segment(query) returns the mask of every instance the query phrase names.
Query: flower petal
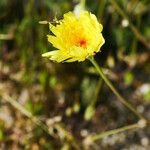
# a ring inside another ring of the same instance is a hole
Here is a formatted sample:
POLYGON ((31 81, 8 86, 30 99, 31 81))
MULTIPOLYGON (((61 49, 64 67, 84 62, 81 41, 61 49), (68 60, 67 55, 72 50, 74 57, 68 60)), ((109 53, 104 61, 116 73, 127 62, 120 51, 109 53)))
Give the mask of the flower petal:
POLYGON ((95 54, 95 53, 100 51, 101 46, 103 45, 105 41, 103 37, 101 32, 102 32, 103 27, 98 21, 95 15, 87 11, 81 11, 80 15, 79 17, 75 16, 75 14, 71 12, 64 14, 64 18, 61 20, 57 22, 59 23, 55 26, 50 23, 49 25, 51 32, 55 35, 48 35, 48 40, 54 47, 58 49, 44 54, 42 55, 43 57, 47 57, 51 60, 59 62, 68 62, 79 61, 83 61, 88 57, 95 54))

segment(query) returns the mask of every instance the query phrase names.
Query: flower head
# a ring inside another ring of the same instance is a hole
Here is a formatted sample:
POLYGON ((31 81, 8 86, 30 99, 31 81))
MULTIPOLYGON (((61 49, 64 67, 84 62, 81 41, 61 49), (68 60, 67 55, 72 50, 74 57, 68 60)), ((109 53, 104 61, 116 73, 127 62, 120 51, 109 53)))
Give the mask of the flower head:
POLYGON ((90 56, 95 54, 96 52, 100 51, 100 47, 104 44, 105 41, 103 37, 101 32, 102 32, 103 27, 98 21, 95 15, 90 13, 86 11, 82 11, 79 17, 75 16, 75 14, 71 12, 64 14, 64 18, 55 26, 50 23, 49 22, 50 29, 53 34, 54 35, 48 35, 48 41, 57 49, 43 54, 42 57, 47 57, 51 60, 59 62, 66 62, 83 61, 90 56))

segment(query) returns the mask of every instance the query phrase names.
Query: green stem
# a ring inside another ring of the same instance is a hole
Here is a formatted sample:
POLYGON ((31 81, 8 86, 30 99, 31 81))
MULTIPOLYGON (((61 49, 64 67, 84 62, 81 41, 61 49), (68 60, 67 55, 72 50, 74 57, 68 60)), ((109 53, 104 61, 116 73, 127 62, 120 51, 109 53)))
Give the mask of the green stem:
POLYGON ((145 38, 133 24, 130 20, 129 18, 119 5, 117 4, 116 0, 110 0, 110 1, 115 8, 116 10, 119 14, 121 16, 129 21, 129 24, 131 29, 138 39, 140 41, 142 41, 140 42, 144 44, 142 45, 145 45, 145 48, 146 46, 149 50, 150 48, 150 44, 149 43, 145 38))
POLYGON ((101 89, 103 82, 104 81, 100 78, 97 84, 96 89, 94 95, 93 100, 92 100, 90 105, 93 106, 95 106, 96 103, 98 98, 99 93, 101 89))
POLYGON ((107 136, 115 134, 128 130, 138 128, 140 128, 138 124, 139 123, 136 123, 131 125, 125 126, 120 128, 107 131, 103 132, 104 133, 97 134, 93 136, 91 136, 91 140, 94 141, 95 141, 104 137, 107 136))
MULTIPOLYGON (((135 55, 137 52, 137 48, 138 40, 136 36, 134 36, 133 39, 131 50, 131 54, 135 55)), ((140 14, 137 18, 137 28, 140 28, 141 20, 141 16, 140 14)))
POLYGON ((103 15, 106 3, 106 0, 99 0, 99 6, 97 16, 100 20, 101 22, 103 15))
POLYGON ((80 3, 80 5, 84 8, 85 8, 85 4, 86 0, 81 0, 80 3))
POLYGON ((113 85, 106 76, 103 72, 101 68, 97 63, 93 57, 88 59, 90 60, 90 61, 96 69, 100 75, 107 85, 118 98, 119 101, 123 104, 130 110, 140 118, 146 120, 130 103, 127 102, 127 100, 123 98, 115 88, 113 85))
POLYGON ((86 10, 85 7, 86 0, 80 0, 80 7, 84 10, 86 10))
POLYGON ((99 93, 102 87, 103 82, 102 78, 99 78, 99 80, 97 84, 95 92, 92 99, 90 103, 86 109, 84 115, 84 119, 88 121, 88 120, 92 120, 91 119, 95 113, 95 108, 96 110, 95 106, 96 102, 97 102, 99 93))

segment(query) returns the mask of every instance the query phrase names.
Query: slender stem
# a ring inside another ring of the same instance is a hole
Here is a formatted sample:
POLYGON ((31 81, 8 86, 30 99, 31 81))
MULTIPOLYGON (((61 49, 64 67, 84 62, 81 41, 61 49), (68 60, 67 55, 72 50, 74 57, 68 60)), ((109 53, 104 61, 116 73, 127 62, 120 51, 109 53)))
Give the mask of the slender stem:
MULTIPOLYGON (((26 116, 30 119, 31 119, 33 123, 34 123, 40 127, 47 133, 51 136, 53 136, 51 132, 50 134, 48 127, 38 118, 34 116, 27 110, 21 105, 16 101, 8 95, 6 94, 1 94, 0 92, 0 96, 8 102, 15 108, 19 110, 22 114, 26 116)), ((77 145, 76 141, 71 133, 61 126, 62 125, 57 124, 56 126, 55 124, 55 128, 56 128, 63 133, 64 133, 64 134, 66 138, 72 145, 76 150, 80 150, 80 148, 78 144, 77 145)))
POLYGON ((102 78, 99 78, 99 80, 96 86, 96 90, 95 91, 92 99, 90 103, 87 107, 85 111, 84 116, 85 120, 90 120, 93 116, 95 113, 96 108, 95 107, 96 101, 97 103, 99 93, 102 87, 103 82, 102 78))
POLYGON ((100 20, 100 22, 103 16, 104 11, 106 2, 106 0, 99 0, 99 5, 98 3, 99 6, 97 16, 100 20))
POLYGON ((81 7, 85 9, 85 4, 86 0, 80 0, 80 5, 83 6, 81 7))
POLYGON ((90 105, 95 106, 96 103, 98 98, 99 93, 102 87, 103 82, 104 81, 100 78, 97 84, 96 89, 94 95, 93 100, 92 100, 90 105))
POLYGON ((46 126, 37 118, 34 116, 21 105, 16 101, 14 100, 9 96, 5 94, 1 96, 4 98, 2 99, 4 99, 8 102, 14 107, 17 109, 23 114, 29 118, 37 125, 41 127, 44 131, 48 132, 48 130, 46 126))
POLYGON ((113 85, 106 76, 103 72, 101 68, 97 63, 93 57, 88 59, 90 60, 90 61, 97 70, 100 75, 107 85, 118 98, 119 101, 123 104, 130 110, 140 118, 146 120, 130 103, 128 103, 126 99, 123 98, 115 88, 113 85))
POLYGON ((117 4, 116 0, 110 0, 110 1, 115 8, 119 14, 120 15, 124 18, 128 20, 129 22, 130 27, 133 32, 139 40, 140 42, 141 40, 141 44, 142 42, 144 46, 145 44, 145 48, 146 46, 149 50, 150 48, 150 44, 149 43, 145 38, 140 32, 133 24, 130 20, 129 18, 119 5, 117 4))
POLYGON ((115 129, 103 132, 104 133, 97 134, 93 136, 91 136, 91 140, 94 141, 95 141, 104 137, 107 136, 115 134, 128 130, 138 128, 140 128, 138 124, 139 123, 135 123, 135 124, 130 125, 115 129))

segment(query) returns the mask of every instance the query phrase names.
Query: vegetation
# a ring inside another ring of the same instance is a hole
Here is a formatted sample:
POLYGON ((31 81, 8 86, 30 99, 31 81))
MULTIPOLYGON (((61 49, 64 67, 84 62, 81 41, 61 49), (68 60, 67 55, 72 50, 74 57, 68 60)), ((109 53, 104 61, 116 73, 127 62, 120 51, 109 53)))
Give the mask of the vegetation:
POLYGON ((150 114, 150 38, 150 4, 149 0, 91 0, 84 1, 74 0, 27 0, 0 0, 0 97, 0 150, 4 150, 8 149, 13 150, 23 149, 28 150, 59 150, 88 149, 97 150, 101 149, 108 150, 150 149, 150 130, 149 126, 150 114), (43 53, 53 50, 52 46, 47 40, 47 34, 50 33, 47 21, 55 24, 55 18, 61 19, 63 14, 78 8, 79 6, 83 7, 84 4, 87 11, 88 10, 97 16, 98 20, 103 24, 103 35, 105 39, 105 44, 101 47, 101 52, 96 54, 95 58, 105 74, 114 86, 127 100, 139 114, 147 120, 147 126, 142 118, 140 119, 121 102, 99 76, 99 72, 93 67, 90 61, 67 63, 55 63, 41 57, 43 53))

